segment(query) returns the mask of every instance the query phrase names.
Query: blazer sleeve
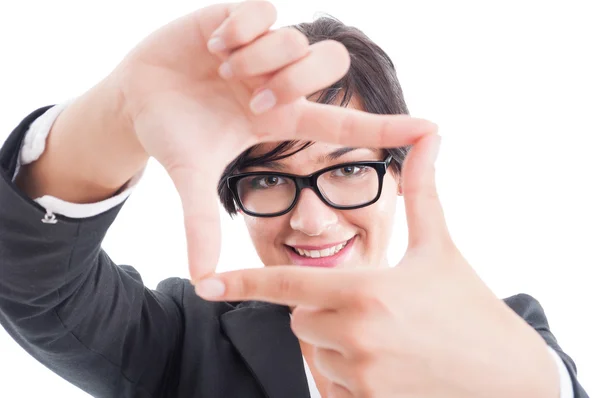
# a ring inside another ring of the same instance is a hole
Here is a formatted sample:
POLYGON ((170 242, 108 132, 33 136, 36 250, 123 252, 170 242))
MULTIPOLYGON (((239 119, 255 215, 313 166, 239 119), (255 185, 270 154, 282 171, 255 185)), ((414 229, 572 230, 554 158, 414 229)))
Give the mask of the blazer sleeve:
POLYGON ((168 379, 176 374, 183 323, 181 311, 176 303, 182 294, 182 284, 169 283, 156 291, 145 288, 139 274, 131 267, 117 266, 101 248, 103 238, 124 203, 93 217, 74 219, 56 214, 55 223, 44 221, 46 210, 17 189, 12 181, 23 137, 31 123, 49 108, 34 111, 10 135, 0 151, 0 323, 14 340, 30 354, 60 376, 95 397, 146 397, 169 396, 168 386, 174 384, 168 379))
POLYGON ((574 398, 589 398, 588 394, 584 390, 577 379, 577 369, 575 364, 571 357, 565 353, 559 345, 555 337, 550 330, 547 318, 541 305, 536 299, 526 294, 518 294, 504 300, 506 304, 540 334, 547 344, 551 348, 557 353, 564 363, 570 376, 573 386, 574 394, 574 398))

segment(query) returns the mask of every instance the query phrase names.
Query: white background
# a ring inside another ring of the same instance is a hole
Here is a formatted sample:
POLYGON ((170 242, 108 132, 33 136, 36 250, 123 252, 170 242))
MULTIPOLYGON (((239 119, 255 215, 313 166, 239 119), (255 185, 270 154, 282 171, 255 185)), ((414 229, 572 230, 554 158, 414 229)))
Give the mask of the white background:
MULTIPOLYGON (((557 340, 578 364, 581 382, 591 396, 600 396, 600 354, 598 327, 600 296, 598 289, 600 202, 599 186, 600 80, 598 5, 596 1, 343 1, 278 1, 279 26, 312 20, 316 12, 327 12, 348 24, 358 26, 387 51, 395 62, 411 113, 439 122, 443 139, 438 171, 440 191, 452 234, 466 258, 500 297, 526 292, 541 300, 557 340)), ((147 34, 172 19, 205 5, 208 1, 100 1, 32 0, 4 2, 0 5, 0 133, 2 140, 33 109, 75 97, 105 76, 128 51, 147 34)), ((165 173, 153 163, 109 233, 104 246, 116 262, 135 265, 151 288, 168 276, 186 276, 185 241, 177 196, 165 173)), ((86 396, 32 359, 0 329, 0 396, 41 396, 81 397, 86 396)), ((219 270, 260 266, 241 220, 231 221, 224 215, 224 242, 219 270)), ((396 262, 405 247, 405 220, 400 210, 390 256, 396 262)))

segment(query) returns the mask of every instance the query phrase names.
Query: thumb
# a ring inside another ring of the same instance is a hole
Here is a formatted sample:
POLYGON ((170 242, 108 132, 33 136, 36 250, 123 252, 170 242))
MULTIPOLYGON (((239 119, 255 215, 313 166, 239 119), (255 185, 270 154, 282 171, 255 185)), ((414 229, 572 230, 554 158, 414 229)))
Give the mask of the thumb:
POLYGON ((409 239, 409 247, 422 246, 428 244, 441 242, 450 239, 435 181, 435 163, 439 150, 441 138, 438 134, 429 134, 424 136, 412 146, 402 168, 402 189, 404 197, 409 239))
POLYGON ((218 263, 221 241, 220 217, 218 199, 216 187, 217 183, 215 178, 210 178, 206 172, 192 166, 186 167, 179 167, 167 170, 179 194, 182 205, 185 225, 189 269, 191 280, 194 282, 214 272, 218 263))

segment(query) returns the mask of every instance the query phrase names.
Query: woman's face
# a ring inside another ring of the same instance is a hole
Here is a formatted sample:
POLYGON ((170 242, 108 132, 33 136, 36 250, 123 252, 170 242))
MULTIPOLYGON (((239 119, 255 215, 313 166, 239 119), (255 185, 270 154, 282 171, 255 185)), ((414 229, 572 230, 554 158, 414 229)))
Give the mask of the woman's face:
MULTIPOLYGON (((259 257, 266 266, 277 265, 296 265, 351 268, 356 267, 381 267, 387 265, 387 245, 391 235, 399 187, 399 177, 388 168, 383 181, 382 192, 378 201, 366 207, 352 210, 338 210, 328 206, 310 189, 303 189, 295 207, 285 215, 267 218, 244 215, 245 222, 259 257)), ((327 160, 327 155, 343 146, 320 143, 315 143, 307 148, 277 162, 277 168, 261 167, 248 168, 242 171, 277 171, 301 175, 310 174, 320 169, 342 163, 358 161, 379 161, 385 158, 385 151, 363 148, 355 149, 334 160, 327 160)), ((253 157, 267 152, 277 144, 262 144, 254 150, 253 157)))

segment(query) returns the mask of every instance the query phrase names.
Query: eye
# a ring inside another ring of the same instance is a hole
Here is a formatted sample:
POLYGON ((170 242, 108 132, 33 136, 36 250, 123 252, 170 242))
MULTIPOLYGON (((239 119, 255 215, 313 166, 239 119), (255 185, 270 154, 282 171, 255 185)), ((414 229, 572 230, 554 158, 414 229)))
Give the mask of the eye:
POLYGON ((351 177, 359 175, 363 173, 367 168, 366 166, 350 165, 348 165, 331 171, 332 176, 337 177, 351 177))
POLYGON ((268 175, 266 176, 262 176, 252 179, 252 188, 257 189, 266 189, 270 188, 287 183, 285 179, 281 177, 272 175, 268 175))

